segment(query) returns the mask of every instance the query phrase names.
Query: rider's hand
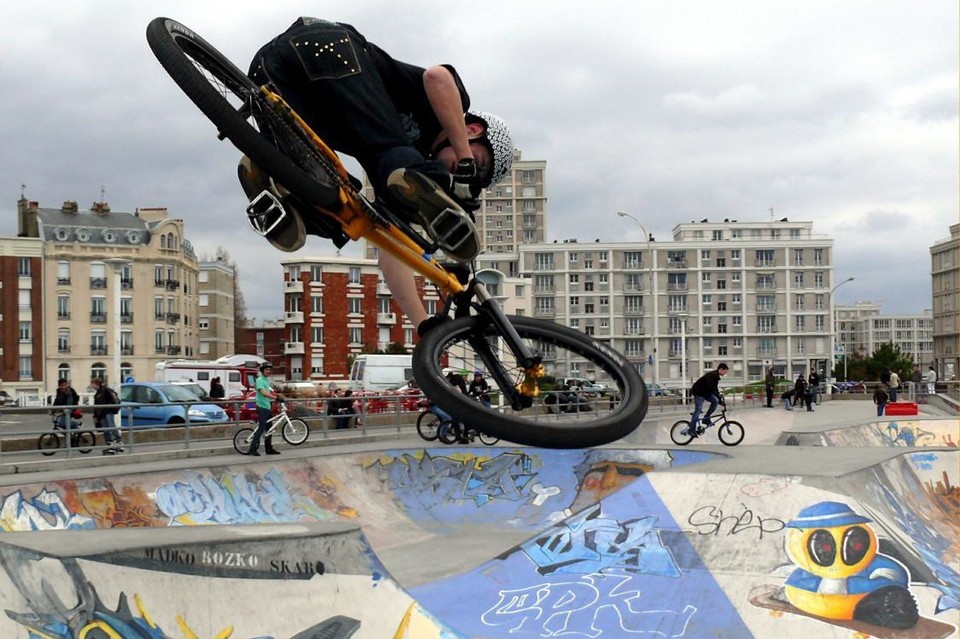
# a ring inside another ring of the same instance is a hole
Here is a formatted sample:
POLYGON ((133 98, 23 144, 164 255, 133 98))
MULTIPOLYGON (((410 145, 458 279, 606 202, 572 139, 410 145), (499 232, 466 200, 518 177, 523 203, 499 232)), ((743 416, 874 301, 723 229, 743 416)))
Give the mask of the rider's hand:
POLYGON ((452 187, 453 195, 467 212, 476 211, 480 206, 479 197, 482 190, 481 179, 474 159, 468 158, 459 161, 453 175, 452 187))

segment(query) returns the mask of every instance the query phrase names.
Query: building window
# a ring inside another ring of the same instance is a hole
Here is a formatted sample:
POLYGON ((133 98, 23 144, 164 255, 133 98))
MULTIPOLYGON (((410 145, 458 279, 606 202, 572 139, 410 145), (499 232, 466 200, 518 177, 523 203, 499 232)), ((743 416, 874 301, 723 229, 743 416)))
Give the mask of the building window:
POLYGON ((92 365, 90 375, 92 380, 94 378, 99 378, 107 382, 106 366, 101 362, 97 362, 92 365))
POLYGON ((29 277, 31 274, 31 258, 24 257, 20 257, 18 260, 18 275, 24 277, 29 277))
POLYGON ((353 266, 349 267, 348 282, 351 284, 361 284, 361 271, 360 267, 353 266))
POLYGON ((19 324, 19 342, 28 342, 32 341, 31 321, 21 321, 19 324))
POLYGON ((348 298, 348 314, 362 314, 362 298, 348 298))
POLYGON ((311 343, 315 345, 322 345, 324 342, 324 332, 323 327, 316 326, 312 326, 310 330, 311 330, 311 343))
POLYGON ((209 306, 209 294, 199 294, 198 304, 200 307, 204 307, 209 306))
POLYGON ((57 267, 57 283, 59 284, 66 285, 71 283, 70 276, 70 263, 66 261, 59 261, 57 267))
POLYGON ((310 309, 311 313, 323 313, 323 300, 322 296, 318 295, 314 295, 310 297, 310 309))
POLYGON ((209 329, 209 320, 207 319, 200 319, 198 322, 198 329, 201 330, 205 330, 209 329))
POLYGON ((57 307, 58 319, 70 319, 70 297, 66 295, 60 295, 57 299, 57 307))
POLYGON ((362 328, 358 327, 351 327, 349 330, 349 340, 350 344, 357 345, 362 344, 362 328))
POLYGON ((20 356, 18 362, 18 373, 19 379, 24 380, 32 379, 32 356, 20 356))

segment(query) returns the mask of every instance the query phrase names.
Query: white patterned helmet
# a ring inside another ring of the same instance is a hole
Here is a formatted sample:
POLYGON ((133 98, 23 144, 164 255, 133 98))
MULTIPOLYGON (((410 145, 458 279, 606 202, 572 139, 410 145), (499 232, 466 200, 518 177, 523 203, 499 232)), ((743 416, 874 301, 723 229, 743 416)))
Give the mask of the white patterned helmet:
POLYGON ((500 117, 484 111, 466 113, 467 122, 480 121, 485 125, 485 135, 481 140, 489 150, 492 156, 493 164, 490 177, 484 180, 484 187, 499 183, 507 174, 512 164, 514 152, 514 146, 509 126, 500 117))

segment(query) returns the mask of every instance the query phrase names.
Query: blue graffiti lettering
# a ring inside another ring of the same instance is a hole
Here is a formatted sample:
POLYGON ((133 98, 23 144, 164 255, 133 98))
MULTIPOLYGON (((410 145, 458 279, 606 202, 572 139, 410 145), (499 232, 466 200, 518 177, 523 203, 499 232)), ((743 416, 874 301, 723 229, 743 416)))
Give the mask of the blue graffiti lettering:
POLYGON ((0 507, 0 525, 6 531, 26 531, 84 529, 96 529, 96 523, 91 517, 71 513, 58 494, 44 489, 32 498, 25 497, 21 491, 8 495, 0 507))

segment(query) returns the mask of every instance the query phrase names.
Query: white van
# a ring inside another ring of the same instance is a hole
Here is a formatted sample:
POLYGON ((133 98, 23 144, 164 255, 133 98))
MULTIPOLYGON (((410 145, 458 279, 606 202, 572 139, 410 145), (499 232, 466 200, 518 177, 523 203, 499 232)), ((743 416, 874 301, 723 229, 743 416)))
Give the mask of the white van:
POLYGON ((374 391, 395 389, 400 387, 413 377, 412 362, 412 354, 362 354, 357 356, 352 365, 350 376, 350 388, 358 390, 374 391))

